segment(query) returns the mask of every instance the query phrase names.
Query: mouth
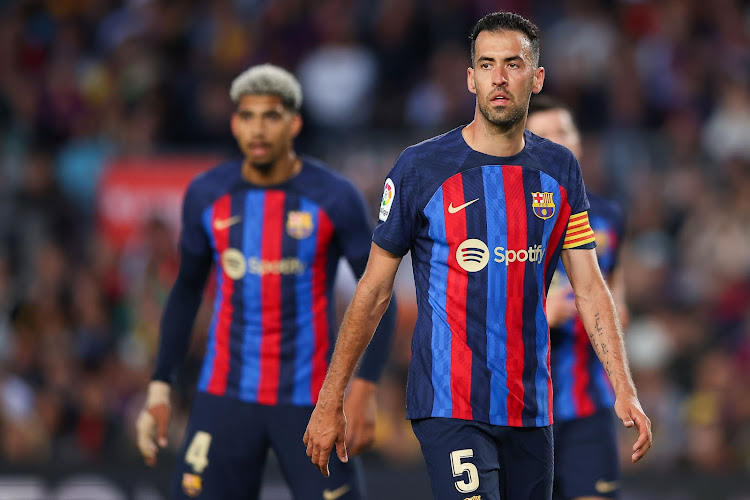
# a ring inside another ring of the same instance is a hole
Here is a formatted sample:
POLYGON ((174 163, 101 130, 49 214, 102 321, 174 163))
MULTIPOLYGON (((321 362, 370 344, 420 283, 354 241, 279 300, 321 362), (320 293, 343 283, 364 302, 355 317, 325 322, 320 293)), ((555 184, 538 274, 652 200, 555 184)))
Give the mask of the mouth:
POLYGON ((506 96, 501 94, 496 94, 498 95, 491 96, 490 101, 491 104, 497 106, 502 106, 506 105, 510 103, 510 98, 506 96))
POLYGON ((264 156, 269 153, 271 148, 269 144, 263 143, 252 143, 248 145, 248 149, 250 153, 254 156, 264 156))

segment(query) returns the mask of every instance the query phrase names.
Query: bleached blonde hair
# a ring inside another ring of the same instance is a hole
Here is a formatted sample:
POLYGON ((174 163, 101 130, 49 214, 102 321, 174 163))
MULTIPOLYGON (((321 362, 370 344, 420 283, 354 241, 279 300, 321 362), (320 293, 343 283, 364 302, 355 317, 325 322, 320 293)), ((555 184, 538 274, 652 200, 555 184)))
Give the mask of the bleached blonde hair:
POLYGON ((234 104, 238 103, 242 95, 276 95, 280 97, 283 105, 288 109, 299 112, 302 104, 302 89, 297 79, 288 71, 278 66, 270 64, 261 64, 249 68, 234 79, 231 85, 229 94, 234 104))

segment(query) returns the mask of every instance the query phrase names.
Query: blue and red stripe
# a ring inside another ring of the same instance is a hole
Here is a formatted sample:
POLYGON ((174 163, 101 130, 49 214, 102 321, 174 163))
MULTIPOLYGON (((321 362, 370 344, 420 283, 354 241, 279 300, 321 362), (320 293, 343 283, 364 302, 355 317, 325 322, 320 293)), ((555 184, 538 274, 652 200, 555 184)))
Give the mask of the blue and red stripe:
POLYGON ((313 345, 312 368, 310 383, 310 395, 313 403, 317 402, 318 395, 323 383, 328 366, 329 352, 331 345, 330 337, 329 300, 327 291, 328 283, 329 256, 330 244, 334 228, 332 221, 322 209, 317 209, 317 219, 316 256, 312 266, 312 305, 313 345))
POLYGON ((508 425, 507 418, 508 389, 506 368, 508 354, 505 340, 507 337, 505 300, 507 293, 507 275, 504 263, 499 265, 491 260, 496 256, 492 253, 497 247, 508 248, 508 240, 505 228, 507 217, 505 198, 505 190, 502 167, 491 166, 483 168, 488 246, 491 253, 488 268, 487 313, 486 319, 487 329, 487 365, 491 372, 490 389, 490 422, 496 425, 508 425))
POLYGON ((579 318, 575 318, 573 329, 573 338, 572 349, 574 362, 572 367, 573 371, 572 397, 576 415, 592 415, 595 409, 593 401, 588 392, 590 381, 591 381, 589 371, 591 364, 591 353, 592 347, 584 326, 579 318))
MULTIPOLYGON (((261 283, 262 333, 260 351, 260 376, 256 401, 261 404, 275 405, 278 400, 281 342, 281 303, 282 299, 281 288, 281 278, 279 273, 268 272, 261 275, 261 283)), ((281 261, 282 256, 282 244, 284 224, 284 207, 285 193, 281 191, 266 191, 263 207, 264 216, 261 249, 261 260, 271 262, 281 261)))
POLYGON ((452 418, 472 419, 471 390, 472 353, 467 344, 466 315, 468 279, 467 274, 458 264, 456 256, 457 247, 467 239, 467 233, 465 213, 451 214, 447 211, 451 202, 457 205, 464 203, 462 174, 457 174, 443 183, 443 205, 446 235, 449 244, 447 281, 446 314, 451 334, 450 369, 450 378, 452 402, 452 418), (449 200, 449 205, 445 205, 445 200, 449 200))
POLYGON ((218 260, 216 264, 217 274, 217 295, 215 305, 215 320, 209 333, 210 344, 209 353, 205 361, 206 365, 210 367, 203 385, 208 393, 216 395, 224 395, 226 390, 230 361, 229 345, 230 341, 230 331, 234 310, 232 299, 234 292, 234 282, 224 271, 220 261, 222 253, 229 248, 229 233, 227 229, 216 229, 215 223, 217 220, 224 221, 231 217, 231 195, 225 195, 217 200, 210 211, 209 227, 218 260))
MULTIPOLYGON (((508 391, 507 404, 508 426, 523 426, 524 395, 525 391, 523 377, 525 361, 525 349, 523 335, 524 320, 523 314, 525 266, 507 265, 506 319, 506 351, 508 355, 506 359, 507 383, 508 391)), ((523 168, 519 166, 503 166, 503 178, 506 213, 513 215, 507 218, 508 249, 516 249, 527 248, 527 233, 526 200, 523 183, 523 168)))
MULTIPOLYGON (((312 274, 314 270, 310 267, 297 277, 295 288, 295 295, 297 327, 297 334, 295 342, 295 364, 294 387, 292 398, 292 402, 297 405, 310 405, 314 403, 314 398, 312 394, 312 365, 310 361, 313 357, 315 340, 313 314, 312 274)), ((310 236, 299 241, 297 245, 297 258, 302 262, 312 262, 316 252, 318 232, 318 206, 303 198, 300 202, 300 210, 311 214, 313 225, 313 232, 310 236)))
POLYGON ((444 318, 446 313, 448 265, 450 250, 446 244, 443 188, 439 188, 425 208, 425 215, 430 220, 429 235, 433 242, 430 264, 429 285, 428 299, 432 308, 432 332, 431 341, 432 363, 432 385, 434 392, 431 415, 438 417, 452 417, 451 352, 451 330, 444 318))
MULTIPOLYGON (((540 262, 537 266, 537 284, 544 291, 542 300, 537 305, 536 317, 537 331, 537 346, 539 359, 544 361, 537 368, 536 382, 538 391, 537 398, 538 412, 537 425, 548 425, 553 423, 553 386, 551 374, 551 361, 550 334, 546 314, 546 266, 540 262), (542 345, 544 350, 539 350, 542 345)), ((539 172, 541 192, 552 192, 555 206, 555 215, 544 224, 542 244, 542 248, 548 253, 554 253, 557 244, 552 244, 552 235, 560 217, 563 200, 562 199, 558 182, 547 174, 539 172)), ((545 253, 543 262, 547 262, 545 253)))
MULTIPOLYGON (((470 401, 473 419, 488 422, 490 413, 490 403, 487 397, 490 393, 491 383, 491 374, 488 367, 487 358, 487 303, 485 299, 488 293, 488 274, 484 272, 467 273, 467 299, 471 304, 467 303, 466 330, 466 340, 473 357, 471 368, 471 396, 470 401)), ((467 237, 487 242, 487 225, 485 217, 478 217, 477 214, 486 214, 483 168, 474 168, 463 173, 464 203, 469 202, 473 203, 454 215, 465 218, 467 237)))
MULTIPOLYGON (((246 401, 255 401, 257 397, 260 377, 260 366, 259 361, 261 353, 262 326, 261 276, 256 272, 252 272, 249 268, 243 279, 243 339, 242 348, 243 370, 240 382, 240 398, 246 401)), ((258 208, 264 206, 265 196, 264 190, 250 190, 245 195, 245 202, 243 216, 243 237, 242 250, 244 255, 252 259, 256 264, 261 255, 261 237, 263 229, 264 217, 263 211, 258 208)))

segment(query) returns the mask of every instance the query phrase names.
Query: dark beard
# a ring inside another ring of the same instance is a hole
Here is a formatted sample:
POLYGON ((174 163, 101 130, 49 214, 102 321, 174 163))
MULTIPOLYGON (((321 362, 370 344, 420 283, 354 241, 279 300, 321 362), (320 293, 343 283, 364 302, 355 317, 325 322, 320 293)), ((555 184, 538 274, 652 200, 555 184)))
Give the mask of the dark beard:
POLYGON ((479 110, 486 120, 496 126, 503 131, 508 131, 523 120, 525 114, 524 110, 516 106, 506 110, 502 115, 488 105, 479 102, 479 110))
POLYGON ((262 174, 266 174, 270 172, 272 169, 274 164, 272 162, 266 163, 256 163, 250 162, 249 164, 251 168, 252 168, 262 174))

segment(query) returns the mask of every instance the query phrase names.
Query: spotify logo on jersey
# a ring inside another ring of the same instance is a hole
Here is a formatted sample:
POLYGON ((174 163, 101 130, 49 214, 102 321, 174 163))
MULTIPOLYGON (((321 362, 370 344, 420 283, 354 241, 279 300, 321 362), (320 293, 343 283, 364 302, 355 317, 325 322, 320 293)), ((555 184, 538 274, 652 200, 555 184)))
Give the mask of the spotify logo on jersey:
MULTIPOLYGON (((488 246, 482 241, 477 239, 468 239, 460 244, 456 252, 456 259, 460 267, 468 272, 476 272, 480 271, 486 267, 490 258, 488 246)), ((508 266, 514 263, 520 263, 525 265, 526 262, 537 264, 542 263, 545 253, 540 244, 530 246, 526 249, 513 250, 500 246, 494 248, 494 261, 508 266)))
POLYGON ((476 239, 468 239, 458 246, 456 253, 456 260, 461 268, 468 272, 476 272, 485 268, 489 261, 489 250, 486 244, 480 240, 476 239))

